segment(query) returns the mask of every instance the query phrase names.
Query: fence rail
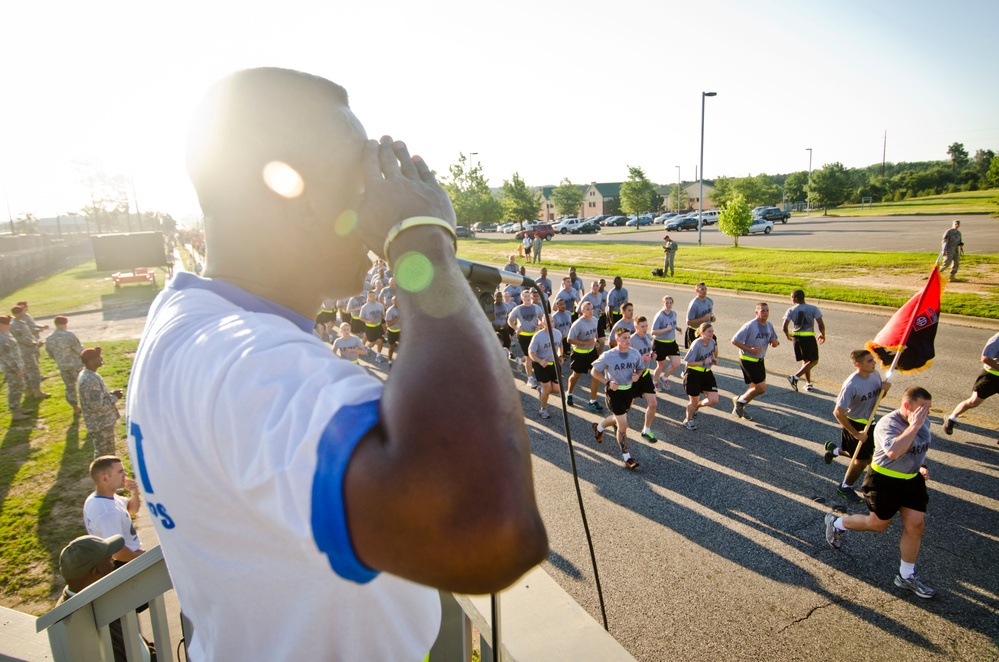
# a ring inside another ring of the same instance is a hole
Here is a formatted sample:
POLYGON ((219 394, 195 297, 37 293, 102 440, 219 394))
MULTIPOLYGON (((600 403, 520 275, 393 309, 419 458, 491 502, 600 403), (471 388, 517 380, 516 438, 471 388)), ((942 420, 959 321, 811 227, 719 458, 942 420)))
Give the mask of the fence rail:
POLYGON ((94 257, 89 237, 83 236, 60 240, 34 235, 12 237, 0 237, 0 296, 4 296, 18 289, 59 271, 75 266, 94 257))

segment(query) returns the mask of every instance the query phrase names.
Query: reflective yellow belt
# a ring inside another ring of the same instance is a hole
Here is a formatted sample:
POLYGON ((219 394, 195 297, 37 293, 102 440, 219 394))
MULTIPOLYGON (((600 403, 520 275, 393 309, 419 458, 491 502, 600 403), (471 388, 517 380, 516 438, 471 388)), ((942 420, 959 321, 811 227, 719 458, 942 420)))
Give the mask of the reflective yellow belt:
POLYGON ((847 416, 848 420, 865 425, 869 423, 869 419, 855 419, 848 417, 847 416))
POLYGON ((616 390, 620 391, 625 390, 629 390, 632 386, 632 384, 628 383, 630 384, 624 385, 619 383, 618 389, 616 390))
POLYGON ((519 335, 526 336, 530 337, 536 335, 537 331, 533 331, 531 332, 519 332, 519 335))
POLYGON ((687 368, 689 370, 693 370, 697 371, 706 372, 710 371, 710 368, 707 368, 702 366, 698 366, 688 365, 687 368))
POLYGON ((902 479, 912 479, 919 473, 906 474, 882 467, 876 464, 872 463, 871 468, 876 472, 890 477, 902 479))
POLYGON ((584 349, 576 346, 573 346, 573 353, 578 353, 576 354, 582 353, 582 354, 594 352, 594 348, 584 349))
POLYGON ((993 370, 987 367, 983 366, 985 371, 986 372, 993 375, 998 376, 999 376, 999 371, 993 370))
POLYGON ((792 333, 795 337, 806 336, 814 336, 817 335, 813 332, 800 332, 796 331, 792 333))
POLYGON ((372 328, 376 328, 381 326, 381 323, 374 324, 366 323, 365 323, 367 327, 372 328))
POLYGON ((762 359, 742 354, 740 354, 740 359, 743 360, 754 362, 758 362, 762 359))

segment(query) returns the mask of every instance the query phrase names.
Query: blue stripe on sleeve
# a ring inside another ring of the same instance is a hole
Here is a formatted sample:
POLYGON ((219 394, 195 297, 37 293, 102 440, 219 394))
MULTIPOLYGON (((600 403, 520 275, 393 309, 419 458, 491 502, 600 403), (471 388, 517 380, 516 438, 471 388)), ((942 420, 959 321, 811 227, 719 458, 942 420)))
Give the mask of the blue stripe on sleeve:
POLYGON ((357 558, 350 540, 346 519, 343 479, 348 463, 358 442, 379 420, 379 400, 373 400, 361 404, 343 407, 333 416, 320 438, 317 450, 317 461, 312 490, 312 511, 311 522, 314 539, 318 547, 327 557, 334 572, 342 578, 359 583, 367 583, 377 576, 378 572, 367 567, 357 558))

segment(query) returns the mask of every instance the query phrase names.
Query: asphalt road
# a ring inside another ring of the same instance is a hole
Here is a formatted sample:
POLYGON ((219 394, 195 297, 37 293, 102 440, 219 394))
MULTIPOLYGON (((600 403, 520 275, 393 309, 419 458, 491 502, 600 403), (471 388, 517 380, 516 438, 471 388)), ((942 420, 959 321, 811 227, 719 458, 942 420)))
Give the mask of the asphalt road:
MULTIPOLYGON (((670 395, 660 395, 654 432, 661 438, 655 445, 639 440, 637 430, 645 407, 635 407, 629 415, 631 452, 642 465, 635 473, 623 468, 617 446, 610 434, 597 446, 589 426, 598 418, 577 405, 568 415, 584 501, 595 546, 611 632, 638 660, 763 658, 994 659, 999 655, 999 512, 999 403, 992 400, 965 416, 952 437, 942 435, 941 418, 970 393, 982 347, 995 330, 942 323, 937 339, 937 358, 927 372, 897 376, 883 413, 895 408, 906 385, 925 385, 934 396, 929 517, 919 561, 919 575, 939 593, 929 602, 895 588, 891 582, 898 567, 900 526, 896 521, 885 534, 847 533, 841 552, 827 546, 822 518, 831 507, 846 507, 834 491, 847 466, 840 459, 828 467, 822 460, 822 443, 840 437, 831 415, 840 384, 852 370, 848 354, 874 336, 891 315, 822 305, 828 329, 813 393, 791 391, 785 377, 794 369, 793 350, 786 341, 767 354, 769 392, 748 407, 755 420, 747 423, 731 414, 730 396, 745 389, 730 339, 741 324, 752 318, 756 298, 709 294, 714 300, 723 359, 716 371, 722 396, 719 406, 698 415, 698 431, 684 430, 681 387, 677 380, 670 395)), ((573 488, 559 405, 549 421, 537 417, 537 396, 517 374, 531 439, 537 492, 552 543, 546 570, 599 621, 600 614, 589 556, 573 488)), ((653 315, 665 288, 626 283, 638 314, 653 315)), ((770 297, 772 319, 777 325, 790 302, 770 297)), ((670 288, 682 312, 693 293, 689 288, 670 288)))
MULTIPOLYGON (((939 252, 941 237, 955 219, 961 220, 961 229, 966 253, 983 254, 999 252, 999 220, 985 215, 937 216, 906 216, 850 218, 823 217, 819 215, 808 217, 794 217, 785 224, 777 224, 770 235, 759 234, 740 238, 740 246, 766 247, 792 249, 865 250, 928 252, 939 252)), ((664 232, 662 225, 652 230, 645 228, 641 230, 606 229, 596 234, 577 235, 567 234, 555 237, 552 241, 626 241, 660 243, 664 232)), ((702 241, 704 245, 731 246, 732 238, 721 233, 715 225, 702 229, 702 241)), ((697 231, 670 232, 679 245, 696 245, 697 231)), ((514 242, 513 235, 494 233, 479 233, 481 238, 507 238, 514 242)))

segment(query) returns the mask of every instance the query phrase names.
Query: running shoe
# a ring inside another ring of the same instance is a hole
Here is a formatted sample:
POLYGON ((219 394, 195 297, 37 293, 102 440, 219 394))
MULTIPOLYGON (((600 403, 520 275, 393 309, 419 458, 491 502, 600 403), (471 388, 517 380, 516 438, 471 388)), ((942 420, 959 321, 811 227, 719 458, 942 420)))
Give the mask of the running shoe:
POLYGON ((568 406, 573 406, 574 402, 574 398, 572 394, 567 394, 566 398, 566 402, 568 406))
POLYGON ((744 411, 745 404, 740 402, 737 396, 733 396, 732 399, 733 405, 733 409, 732 413, 740 418, 746 418, 745 409, 744 411))
POLYGON ((538 382, 536 378, 532 375, 532 376, 528 378, 527 383, 530 388, 534 389, 538 388, 538 382))
POLYGON ((640 466, 638 462, 632 458, 628 458, 624 463, 625 467, 631 470, 633 470, 640 466))
POLYGON ((863 504, 864 502, 863 498, 857 494, 855 490, 841 485, 837 489, 838 494, 851 504, 858 505, 863 504))
POLYGON ((825 447, 825 453, 823 458, 826 464, 830 464, 835 456, 834 451, 837 445, 833 442, 826 442, 825 447))
POLYGON ((603 440, 603 432, 598 429, 598 424, 594 423, 592 425, 593 433, 594 431, 595 441, 600 444, 603 440))
POLYGON ((787 377, 788 380, 792 389, 797 392, 798 390, 798 384, 799 378, 792 375, 787 377))
POLYGON ((814 391, 814 387, 812 383, 808 382, 806 385, 806 391, 808 392, 812 392, 814 391))
POLYGON ((664 378, 660 378, 659 383, 658 381, 657 387, 659 387, 661 392, 669 392, 670 388, 670 383, 664 378))
POLYGON ((696 430, 697 428, 696 424, 691 420, 684 420, 683 425, 686 429, 691 430, 696 430))
POLYGON ((825 525, 825 536, 828 543, 831 546, 835 549, 840 549, 842 546, 842 537, 844 532, 835 528, 834 523, 837 517, 835 513, 830 512, 826 514, 824 519, 825 525))
POLYGON ((517 358, 516 361, 516 366, 518 371, 519 371, 523 370, 524 364, 523 359, 521 358, 517 358))
POLYGON ((590 402, 587 406, 588 410, 596 413, 601 411, 602 407, 596 402, 590 402))
POLYGON ((597 411, 603 411, 604 407, 598 402, 600 401, 595 401, 595 406, 596 404, 597 411))
POLYGON ((539 414, 542 419, 546 419, 550 418, 550 415, 547 409, 540 409, 539 414))
POLYGON ((924 584, 914 575, 907 579, 902 578, 900 574, 896 573, 894 583, 896 587, 907 589, 912 592, 920 598, 929 599, 935 596, 936 591, 924 584))
POLYGON ((640 436, 645 439, 651 443, 655 443, 659 440, 657 438, 651 430, 647 432, 642 432, 640 436))
POLYGON ((952 435, 953 431, 957 424, 954 420, 948 417, 945 422, 944 431, 947 435, 952 435))

